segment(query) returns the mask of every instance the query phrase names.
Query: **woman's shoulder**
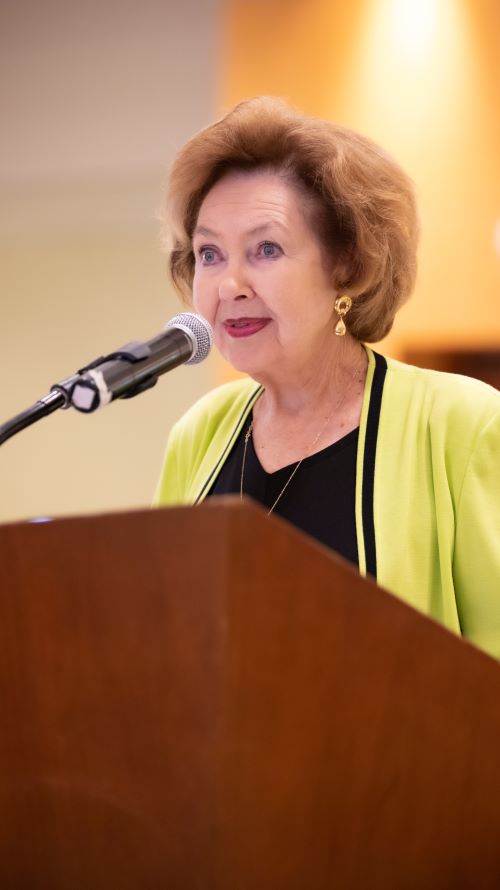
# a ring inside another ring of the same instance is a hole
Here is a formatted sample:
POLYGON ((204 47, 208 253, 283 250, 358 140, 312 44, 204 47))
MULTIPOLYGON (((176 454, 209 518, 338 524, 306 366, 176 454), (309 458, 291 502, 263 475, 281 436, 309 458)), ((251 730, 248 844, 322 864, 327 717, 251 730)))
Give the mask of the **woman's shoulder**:
POLYGON ((178 421, 175 425, 176 433, 188 432, 209 426, 218 426, 224 418, 228 423, 235 422, 248 410, 262 387, 252 379, 247 377, 225 383, 211 390, 194 403, 178 421))
POLYGON ((500 421, 500 391, 480 380, 458 374, 417 367, 386 357, 387 367, 388 391, 397 400, 409 400, 414 407, 426 412, 435 419, 455 420, 458 424, 462 421, 483 422, 496 418, 500 421))
POLYGON ((260 391, 260 386, 248 377, 224 384, 210 391, 193 404, 175 424, 169 434, 163 468, 154 501, 156 505, 167 505, 187 503, 194 503, 207 478, 219 459, 227 443, 245 419, 260 391))

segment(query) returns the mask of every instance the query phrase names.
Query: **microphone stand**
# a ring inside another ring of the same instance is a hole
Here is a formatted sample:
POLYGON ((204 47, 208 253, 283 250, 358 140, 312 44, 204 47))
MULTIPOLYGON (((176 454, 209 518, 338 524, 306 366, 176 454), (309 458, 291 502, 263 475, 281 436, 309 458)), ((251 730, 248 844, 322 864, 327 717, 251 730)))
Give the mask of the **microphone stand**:
POLYGON ((206 321, 197 316, 184 313, 176 316, 169 323, 163 333, 146 342, 133 341, 106 356, 101 356, 71 376, 52 386, 49 394, 38 400, 35 404, 0 426, 0 445, 16 434, 59 408, 66 409, 71 406, 84 413, 89 413, 115 399, 131 398, 155 386, 159 376, 185 362, 198 362, 207 356, 212 344, 212 332, 206 321))
POLYGON ((52 391, 29 408, 9 420, 0 426, 0 445, 19 432, 58 409, 65 406, 67 400, 61 391, 52 391))
MULTIPOLYGON (((65 409, 73 405, 72 396, 75 385, 81 382, 86 371, 91 370, 109 361, 118 359, 131 365, 141 363, 146 366, 146 360, 150 355, 150 351, 144 344, 133 342, 106 356, 102 356, 80 370, 75 374, 52 387, 50 393, 40 399, 29 408, 12 418, 0 426, 0 445, 24 429, 46 416, 61 408, 65 409)), ((119 398, 132 398, 157 384, 158 376, 150 372, 154 369, 147 365, 143 376, 128 387, 124 393, 120 394, 119 398)), ((185 358, 180 350, 178 363, 184 362, 185 358)))

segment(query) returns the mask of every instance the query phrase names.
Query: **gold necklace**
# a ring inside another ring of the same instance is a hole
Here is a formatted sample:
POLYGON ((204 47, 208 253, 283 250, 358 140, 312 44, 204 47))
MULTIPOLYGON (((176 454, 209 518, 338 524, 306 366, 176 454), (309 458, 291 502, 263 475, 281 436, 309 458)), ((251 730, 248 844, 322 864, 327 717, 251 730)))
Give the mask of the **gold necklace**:
MULTIPOLYGON (((294 477, 304 460, 312 454, 317 443, 319 441, 336 411, 339 411, 345 401, 350 384, 350 381, 340 399, 326 419, 324 424, 307 450, 305 455, 296 463, 289 477, 271 507, 267 513, 268 516, 272 513, 294 477)), ((245 435, 244 446, 240 482, 240 500, 243 500, 243 489, 247 450, 249 440, 252 434, 254 423, 253 418, 245 435)), ((356 368, 352 376, 352 380, 356 379, 357 370, 356 368)))

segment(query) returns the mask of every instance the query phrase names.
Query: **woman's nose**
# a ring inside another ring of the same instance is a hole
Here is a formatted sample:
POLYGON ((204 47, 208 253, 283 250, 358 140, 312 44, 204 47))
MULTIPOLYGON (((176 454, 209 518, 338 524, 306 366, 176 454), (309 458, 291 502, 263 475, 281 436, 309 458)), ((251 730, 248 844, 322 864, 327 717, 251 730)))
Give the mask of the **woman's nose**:
POLYGON ((229 301, 233 300, 250 298, 253 294, 253 290, 250 283, 242 270, 237 270, 233 269, 228 271, 219 282, 219 296, 221 300, 229 301))

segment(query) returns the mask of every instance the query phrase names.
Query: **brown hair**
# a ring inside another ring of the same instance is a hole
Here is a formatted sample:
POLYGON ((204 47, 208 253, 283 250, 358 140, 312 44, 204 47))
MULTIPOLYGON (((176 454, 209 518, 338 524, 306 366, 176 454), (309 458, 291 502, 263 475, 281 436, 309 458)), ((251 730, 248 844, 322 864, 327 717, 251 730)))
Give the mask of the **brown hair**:
POLYGON ((182 148, 173 164, 169 178, 165 224, 171 238, 170 269, 174 283, 184 298, 190 295, 194 270, 194 258, 191 241, 202 201, 214 184, 229 170, 273 169, 290 177, 314 198, 314 223, 333 265, 333 280, 338 291, 351 295, 353 305, 348 317, 348 331, 360 341, 375 342, 383 338, 391 328, 396 312, 409 297, 415 282, 418 223, 412 183, 397 163, 372 141, 350 130, 298 112, 279 99, 260 97, 240 103, 222 119, 198 133, 182 148))

